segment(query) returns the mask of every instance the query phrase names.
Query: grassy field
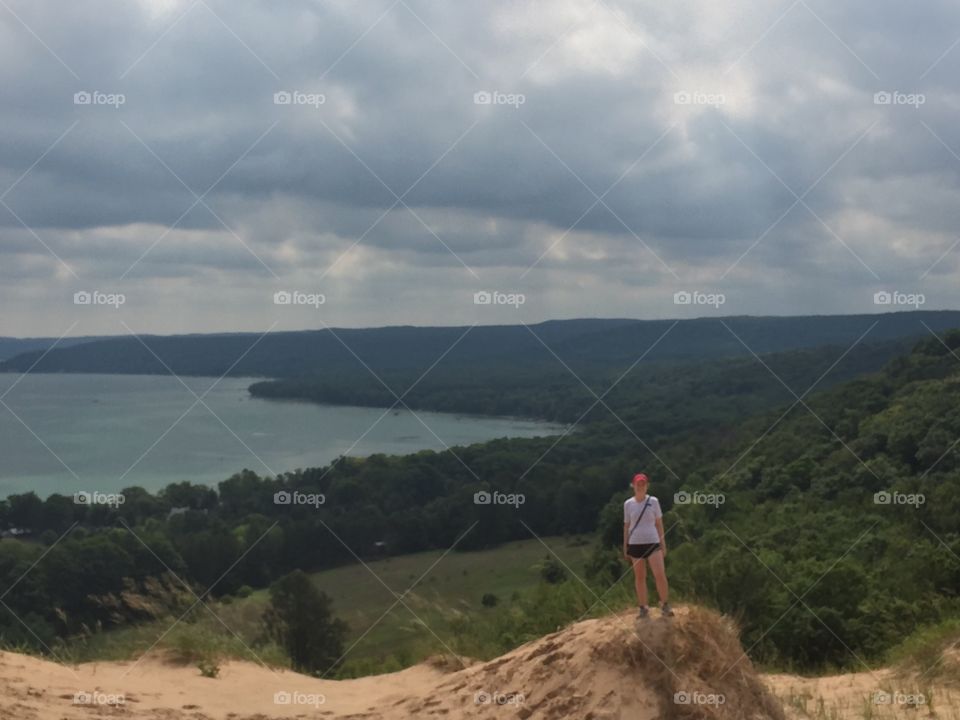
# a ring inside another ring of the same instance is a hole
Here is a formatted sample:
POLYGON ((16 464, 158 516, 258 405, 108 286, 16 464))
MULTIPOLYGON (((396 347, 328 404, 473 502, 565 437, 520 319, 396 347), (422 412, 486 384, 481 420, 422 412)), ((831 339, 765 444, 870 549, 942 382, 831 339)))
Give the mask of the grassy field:
MULTIPOLYGON (((492 593, 502 602, 509 601, 514 593, 539 584, 541 563, 554 552, 573 572, 581 575, 591 547, 587 539, 566 537, 512 542, 495 549, 468 553, 433 551, 372 561, 312 574, 317 586, 332 598, 334 613, 349 624, 345 674, 362 674, 391 671, 449 649, 457 621, 488 611, 481 603, 484 594, 492 593)), ((259 641, 259 618, 268 601, 268 591, 259 589, 247 598, 211 603, 212 612, 200 606, 170 630, 175 618, 93 635, 59 650, 61 657, 75 661, 128 659, 150 649, 161 635, 165 634, 155 648, 173 650, 186 661, 213 654, 282 665, 282 654, 274 648, 250 650, 259 641)))
MULTIPOLYGON (((551 554, 537 539, 506 544, 494 550, 466 553, 430 552, 388 559, 370 564, 368 570, 359 565, 320 573, 315 576, 318 586, 332 598, 336 614, 348 623, 351 631, 348 645, 356 643, 347 658, 354 663, 366 658, 377 661, 378 666, 395 658, 405 665, 427 653, 447 650, 441 640, 450 637, 452 620, 485 611, 481 601, 484 594, 491 593, 501 601, 509 600, 513 593, 538 584, 540 564, 551 554), (403 600, 386 613, 399 597, 403 600)), ((572 538, 548 538, 543 541, 574 572, 582 575, 590 545, 572 538)))

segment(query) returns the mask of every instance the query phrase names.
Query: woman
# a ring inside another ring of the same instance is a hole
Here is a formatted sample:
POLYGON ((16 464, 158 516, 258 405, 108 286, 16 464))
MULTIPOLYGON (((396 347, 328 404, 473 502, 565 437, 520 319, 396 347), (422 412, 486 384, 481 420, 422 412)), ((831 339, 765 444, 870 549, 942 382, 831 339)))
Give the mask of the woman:
POLYGON ((668 584, 666 576, 664 560, 667 551, 662 521, 662 512, 657 498, 647 494, 649 480, 645 474, 640 473, 634 476, 632 483, 635 494, 624 503, 624 531, 623 548, 624 556, 633 567, 636 593, 639 605, 638 619, 648 618, 646 574, 646 565, 648 561, 654 577, 663 616, 672 617, 673 613, 668 603, 668 584))

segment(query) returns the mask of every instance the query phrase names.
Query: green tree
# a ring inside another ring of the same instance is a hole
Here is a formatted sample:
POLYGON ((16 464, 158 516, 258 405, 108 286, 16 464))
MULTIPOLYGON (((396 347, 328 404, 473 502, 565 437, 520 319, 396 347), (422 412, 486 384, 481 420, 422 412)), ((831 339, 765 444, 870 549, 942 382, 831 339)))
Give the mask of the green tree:
POLYGON ((540 570, 541 577, 547 584, 558 584, 564 582, 567 578, 567 573, 565 568, 561 562, 553 557, 547 556, 541 565, 540 570))
POLYGON ((265 629, 269 638, 285 648, 291 659, 294 669, 316 675, 324 674, 338 664, 343 653, 343 645, 347 627, 343 621, 333 616, 330 598, 313 584, 308 576, 300 570, 295 570, 274 583, 270 589, 270 604, 264 616, 265 629))

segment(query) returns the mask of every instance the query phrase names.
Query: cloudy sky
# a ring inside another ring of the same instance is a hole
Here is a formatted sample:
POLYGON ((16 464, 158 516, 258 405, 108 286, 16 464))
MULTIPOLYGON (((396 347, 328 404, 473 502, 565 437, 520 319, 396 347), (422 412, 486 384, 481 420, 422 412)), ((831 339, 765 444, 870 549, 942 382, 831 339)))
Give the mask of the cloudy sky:
POLYGON ((697 315, 878 312, 874 293, 921 294, 927 308, 960 308, 960 201, 960 4, 943 0, 922 3, 810 0, 763 3, 721 2, 346 0, 1 0, 0 5, 0 335, 161 333, 399 324, 471 324, 572 317, 685 317, 697 315), (478 291, 522 294, 522 305, 504 294, 489 305, 474 303, 478 291), (303 293, 291 305, 275 304, 277 292, 303 293), (91 305, 74 304, 75 292, 97 292, 91 305), (690 305, 675 304, 675 292, 699 293, 690 305))

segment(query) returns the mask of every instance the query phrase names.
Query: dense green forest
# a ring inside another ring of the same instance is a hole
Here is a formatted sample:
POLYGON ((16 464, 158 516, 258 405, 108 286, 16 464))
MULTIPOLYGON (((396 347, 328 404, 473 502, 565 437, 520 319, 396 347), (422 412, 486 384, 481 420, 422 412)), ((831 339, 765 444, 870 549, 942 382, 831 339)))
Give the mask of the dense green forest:
MULTIPOLYGON (((960 436, 960 331, 928 338, 878 371, 823 390, 830 382, 860 374, 892 347, 883 344, 860 352, 838 347, 652 371, 633 383, 625 379, 566 436, 512 440, 399 457, 342 458, 334 464, 264 479, 246 470, 211 488, 182 482, 155 495, 131 487, 120 507, 76 505, 71 497, 11 496, 0 507, 0 524, 32 529, 34 541, 0 541, 0 580, 11 589, 3 600, 31 629, 8 614, 0 620, 3 641, 41 648, 78 634, 145 619, 190 602, 167 570, 214 597, 239 592, 244 586, 265 587, 292 570, 332 567, 386 552, 398 554, 434 548, 474 549, 531 537, 599 531, 593 562, 575 571, 600 593, 627 570, 619 557, 621 509, 629 477, 640 467, 650 475, 666 512, 671 580, 679 593, 739 617, 751 656, 763 662, 808 670, 841 665, 856 668, 881 656, 914 628, 960 614, 960 474, 955 444, 960 436), (712 505, 674 503, 676 492, 722 494, 725 502, 712 505), (485 490, 523 497, 515 504, 476 504, 475 493, 485 490), (285 502, 284 490, 307 502, 285 502)), ((536 414, 568 419, 575 405, 581 414, 596 398, 564 387, 561 403, 551 410, 554 395, 544 392, 536 414)), ((504 625, 502 642, 508 644, 520 636, 504 625)))
MULTIPOLYGON (((611 418, 611 411, 623 418, 638 435, 661 437, 700 425, 746 417, 787 397, 782 384, 751 356, 706 362, 640 363, 634 367, 590 368, 577 373, 554 358, 551 367, 525 370, 499 368, 479 369, 466 373, 457 367, 438 366, 429 373, 387 372, 374 379, 370 373, 346 373, 255 382, 249 389, 253 396, 271 399, 298 399, 330 404, 390 407, 402 404, 412 409, 485 415, 522 416, 567 423, 588 423, 611 418), (690 398, 698 398, 698 405, 689 407, 690 398)), ((819 389, 880 369, 890 359, 908 352, 917 339, 853 343, 853 337, 845 347, 827 346, 769 354, 765 362, 786 383, 808 388, 835 362, 842 358, 818 384, 819 389)))

